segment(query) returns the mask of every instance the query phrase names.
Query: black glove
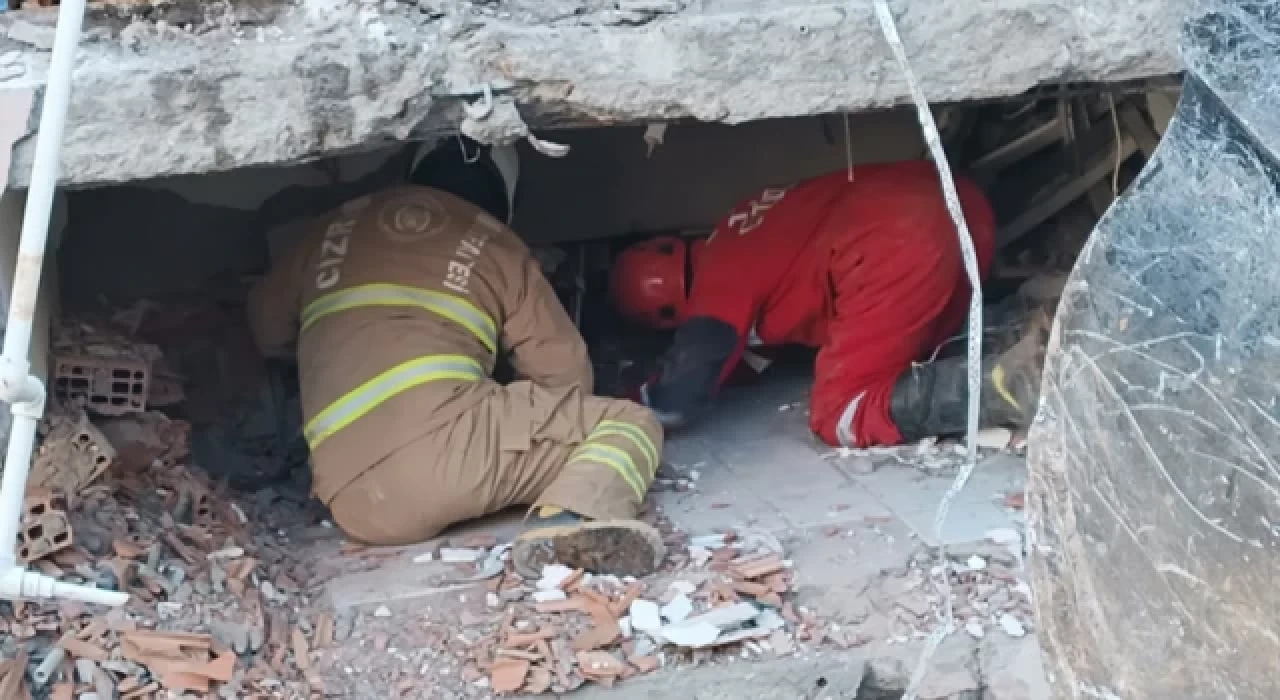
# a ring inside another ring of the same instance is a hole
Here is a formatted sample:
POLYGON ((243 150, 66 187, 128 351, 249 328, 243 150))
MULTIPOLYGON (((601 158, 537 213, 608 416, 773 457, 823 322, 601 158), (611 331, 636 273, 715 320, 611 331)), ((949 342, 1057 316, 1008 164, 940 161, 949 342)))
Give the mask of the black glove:
POLYGON ((694 420, 709 407, 716 391, 725 363, 737 347, 739 340, 736 330, 727 323, 708 317, 695 317, 685 322, 676 332, 673 344, 662 357, 657 378, 645 386, 642 395, 645 404, 652 408, 665 427, 683 427, 694 420))

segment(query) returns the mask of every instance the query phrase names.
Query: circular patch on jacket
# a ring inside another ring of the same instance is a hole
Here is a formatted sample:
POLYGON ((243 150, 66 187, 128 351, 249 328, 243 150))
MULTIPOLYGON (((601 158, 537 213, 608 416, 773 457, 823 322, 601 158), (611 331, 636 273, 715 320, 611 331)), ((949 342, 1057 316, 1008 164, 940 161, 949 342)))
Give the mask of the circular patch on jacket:
POLYGON ((414 243, 428 239, 448 229, 451 223, 451 216, 441 201, 429 193, 415 192, 395 196, 383 203, 378 215, 379 228, 392 241, 403 243, 414 243))

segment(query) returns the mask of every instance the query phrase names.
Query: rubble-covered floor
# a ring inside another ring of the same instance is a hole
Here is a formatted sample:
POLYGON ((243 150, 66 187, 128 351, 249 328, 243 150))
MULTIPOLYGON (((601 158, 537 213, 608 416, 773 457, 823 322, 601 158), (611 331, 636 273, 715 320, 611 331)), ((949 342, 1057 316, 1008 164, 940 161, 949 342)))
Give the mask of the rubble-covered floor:
MULTIPOLYGON (((738 645, 696 661, 685 652, 667 650, 668 667, 610 689, 587 686, 578 697, 643 698, 663 696, 686 698, 872 698, 871 688, 901 689, 919 653, 925 633, 934 628, 937 598, 920 573, 931 565, 923 543, 932 541, 932 516, 961 459, 952 446, 908 447, 879 454, 840 455, 810 437, 804 415, 808 377, 786 370, 755 385, 732 390, 708 423, 670 440, 666 458, 672 479, 657 486, 651 504, 679 530, 693 538, 725 532, 768 533, 780 541, 794 573, 792 605, 812 612, 818 620, 814 638, 781 655, 769 645, 738 645)), ((351 697, 378 697, 389 689, 410 689, 403 697, 490 697, 487 678, 465 683, 468 661, 413 648, 405 628, 442 627, 453 635, 497 625, 506 607, 488 608, 484 586, 461 587, 440 583, 453 575, 457 564, 421 561, 439 542, 397 551, 371 570, 337 576, 323 585, 324 601, 354 625, 352 637, 324 655, 328 681, 351 697)), ((1028 592, 1009 548, 995 543, 1021 531, 1020 497, 1024 481, 1022 457, 989 453, 956 503, 944 535, 953 559, 968 564, 977 553, 989 569, 973 590, 975 600, 995 603, 983 613, 959 599, 959 630, 944 644, 921 697, 1026 700, 1048 697, 1033 632, 1016 639, 1002 628, 1000 610, 1007 605, 1019 627, 1032 631, 1028 592)), ((687 562, 650 580, 646 595, 661 597, 672 581, 702 585, 712 573, 676 549, 668 555, 687 562)), ((501 540, 518 514, 464 527, 453 540, 487 532, 501 540)))
MULTIPOLYGON (((66 423, 45 437, 44 455, 55 454, 60 440, 97 445, 109 436, 116 452, 107 471, 88 484, 70 482, 73 544, 34 563, 49 574, 129 590, 134 598, 123 610, 107 611, 59 602, 0 607, 10 633, 0 645, 0 655, 25 661, 0 668, 0 690, 13 689, 15 667, 35 673, 57 644, 67 657, 44 666, 53 678, 43 687, 28 678, 34 698, 132 698, 196 697, 257 698, 342 697, 487 698, 506 687, 557 692, 568 687, 584 698, 880 698, 901 690, 927 634, 938 626, 938 597, 929 579, 931 517, 961 458, 953 445, 931 445, 840 455, 811 438, 804 416, 808 378, 802 369, 780 369, 755 384, 732 389, 706 424, 672 439, 646 516, 663 530, 670 551, 662 571, 644 582, 592 579, 521 581, 492 556, 520 517, 515 512, 464 526, 434 542, 407 548, 371 549, 348 543, 293 481, 250 491, 234 491, 185 463, 186 425, 155 412, 94 421, 103 430, 82 441, 83 424, 66 423), (744 618, 712 629, 703 649, 680 646, 704 613, 731 615, 746 610, 744 618), (659 630, 636 621, 638 608, 660 606, 659 630), (498 576, 466 583, 458 579, 502 571, 498 576)), ((1013 700, 1046 697, 1021 559, 1020 517, 1023 459, 1009 454, 989 454, 956 504, 944 535, 952 555, 957 628, 941 649, 920 697, 1013 700)))

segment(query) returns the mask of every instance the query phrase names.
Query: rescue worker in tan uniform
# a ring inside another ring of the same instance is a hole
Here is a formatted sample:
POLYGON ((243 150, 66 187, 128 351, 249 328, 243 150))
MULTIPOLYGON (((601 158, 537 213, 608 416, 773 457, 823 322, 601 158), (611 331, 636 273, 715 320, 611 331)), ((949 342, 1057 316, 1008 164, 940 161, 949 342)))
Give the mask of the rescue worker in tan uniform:
POLYGON ((418 153, 407 185, 348 202, 318 219, 250 293, 249 312, 256 342, 264 356, 297 355, 306 439, 310 447, 314 494, 330 508, 335 522, 352 538, 378 546, 426 541, 450 525, 517 505, 533 505, 525 532, 517 538, 512 555, 518 567, 528 574, 553 561, 598 572, 639 575, 652 571, 663 557, 661 536, 635 518, 658 467, 663 445, 662 429, 649 409, 629 401, 591 396, 592 372, 585 344, 526 245, 502 222, 510 220, 517 169, 514 150, 492 149, 468 164, 466 143, 451 140, 442 148, 418 153), (518 379, 504 386, 491 378, 500 356, 506 356, 518 379))

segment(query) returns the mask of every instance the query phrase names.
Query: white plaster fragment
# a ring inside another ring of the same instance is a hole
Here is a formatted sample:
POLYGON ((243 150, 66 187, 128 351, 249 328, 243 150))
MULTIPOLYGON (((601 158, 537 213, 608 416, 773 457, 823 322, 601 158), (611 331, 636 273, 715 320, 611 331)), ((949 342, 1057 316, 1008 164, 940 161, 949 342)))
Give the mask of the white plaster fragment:
POLYGON ((638 599, 633 601, 629 609, 631 625, 635 630, 646 632, 655 632, 662 627, 660 608, 657 604, 647 600, 638 599))
POLYGON ((1026 635, 1026 629, 1019 620, 1008 612, 999 617, 999 623, 1003 631, 1009 636, 1013 638, 1020 638, 1026 635))
POLYGON ((566 600, 567 596, 564 591, 557 589, 543 590, 536 591, 533 595, 534 602, 543 603, 554 602, 566 600))
POLYGON ((692 613, 694 609, 691 601, 687 595, 680 593, 673 598, 671 602, 661 608, 661 614, 664 619, 673 624, 685 621, 692 613))

